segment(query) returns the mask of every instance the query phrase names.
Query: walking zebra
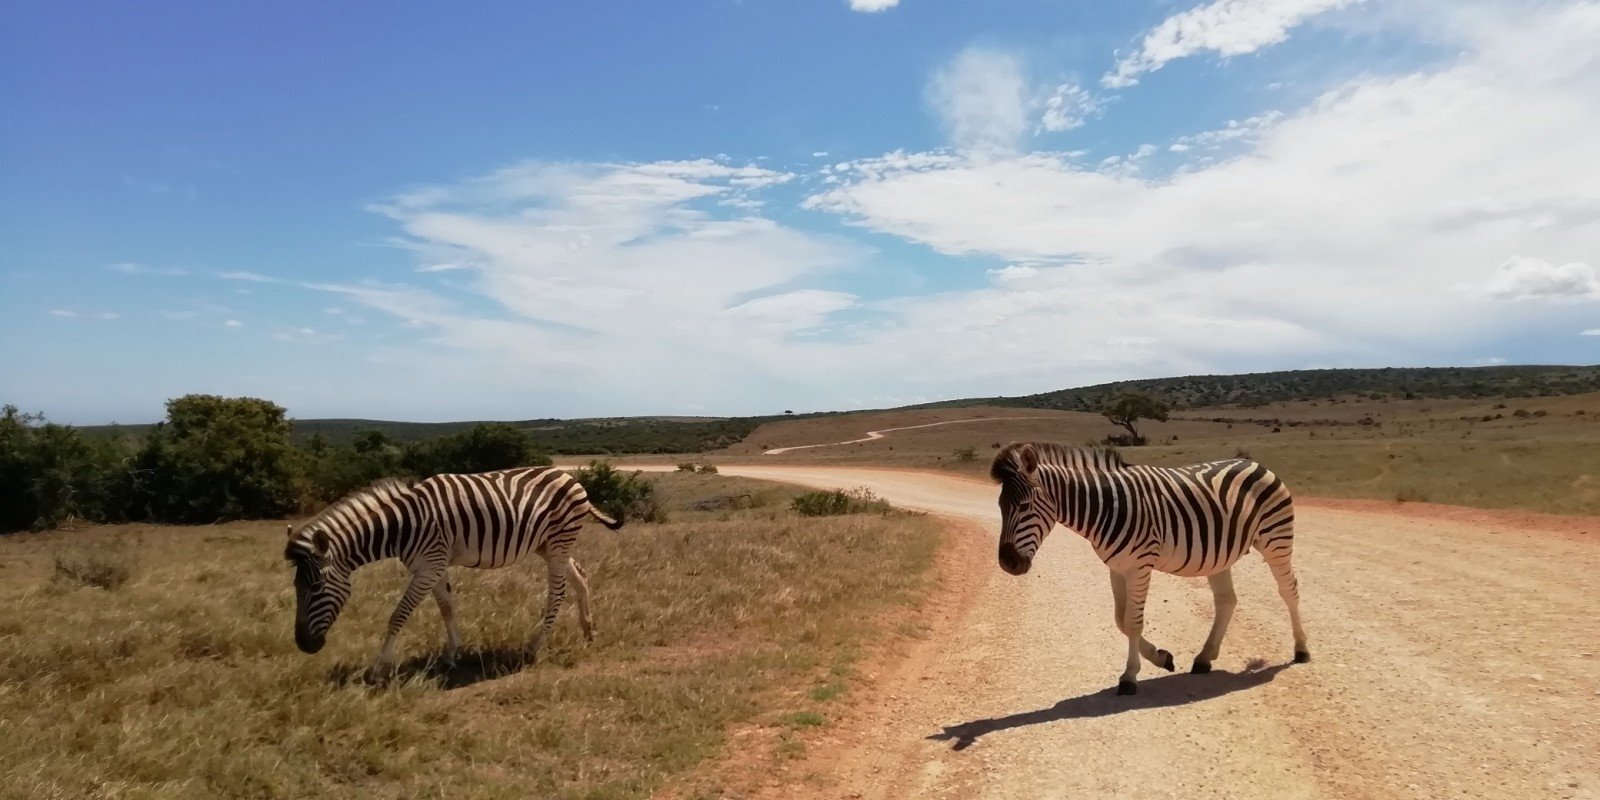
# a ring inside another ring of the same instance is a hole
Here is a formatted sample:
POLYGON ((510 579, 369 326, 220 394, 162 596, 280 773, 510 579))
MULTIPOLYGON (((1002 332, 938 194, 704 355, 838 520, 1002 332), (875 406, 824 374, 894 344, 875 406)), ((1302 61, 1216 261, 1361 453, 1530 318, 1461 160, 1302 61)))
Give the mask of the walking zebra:
POLYGON ((1298 587, 1291 565, 1294 514, 1292 496, 1282 481, 1267 468, 1250 460, 1237 459, 1169 468, 1127 465, 1114 450, 1075 448, 1046 443, 1012 443, 999 452, 991 465, 991 477, 1002 486, 999 501, 1002 520, 998 557, 1001 568, 1014 576, 1028 572, 1038 547, 1058 523, 1083 535, 1109 569, 1117 625, 1129 640, 1126 668, 1118 683, 1118 694, 1135 695, 1141 656, 1169 671, 1175 667, 1172 655, 1143 639, 1144 607, 1152 573, 1158 571, 1184 577, 1208 577, 1215 599, 1215 618, 1209 635, 1192 665, 1194 673, 1207 673, 1218 654, 1236 604, 1230 568, 1252 547, 1263 554, 1288 608, 1294 639, 1294 661, 1301 664, 1310 658, 1298 608, 1298 587))
POLYGON ((297 601, 295 640, 302 652, 316 653, 324 646, 326 635, 350 596, 353 570, 381 559, 401 558, 412 577, 390 619, 386 638, 369 674, 377 678, 392 666, 397 636, 416 607, 431 593, 438 605, 446 627, 445 662, 453 662, 461 639, 454 618, 454 597, 445 571, 453 565, 481 568, 505 567, 532 551, 545 559, 548 571, 548 590, 543 618, 530 650, 534 656, 556 620, 569 577, 577 590, 579 622, 586 639, 594 638, 585 573, 568 554, 586 515, 594 517, 614 531, 623 525, 590 505, 584 486, 571 476, 551 467, 534 467, 473 474, 441 474, 420 481, 383 479, 342 499, 296 529, 290 525, 285 557, 294 564, 297 601))

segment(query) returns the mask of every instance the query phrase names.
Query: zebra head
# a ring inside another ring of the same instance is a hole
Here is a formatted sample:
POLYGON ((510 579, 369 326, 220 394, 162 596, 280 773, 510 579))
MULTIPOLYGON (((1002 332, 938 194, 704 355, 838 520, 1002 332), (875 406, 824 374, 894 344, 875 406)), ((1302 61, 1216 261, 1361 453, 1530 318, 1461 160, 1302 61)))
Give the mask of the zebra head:
POLYGON ((1002 486, 999 501, 1001 528, 998 554, 999 566, 1010 575, 1022 575, 1028 572, 1035 554, 1045 538, 1058 521, 1057 512, 1049 495, 1040 485, 1039 454, 1032 444, 1011 444, 997 455, 991 467, 991 476, 1002 486))
POLYGON ((290 525, 285 556, 295 567, 296 610, 294 636, 297 646, 305 653, 314 654, 324 647, 327 632, 337 618, 350 594, 351 585, 348 570, 339 569, 330 558, 331 543, 326 531, 320 529, 295 531, 290 525))

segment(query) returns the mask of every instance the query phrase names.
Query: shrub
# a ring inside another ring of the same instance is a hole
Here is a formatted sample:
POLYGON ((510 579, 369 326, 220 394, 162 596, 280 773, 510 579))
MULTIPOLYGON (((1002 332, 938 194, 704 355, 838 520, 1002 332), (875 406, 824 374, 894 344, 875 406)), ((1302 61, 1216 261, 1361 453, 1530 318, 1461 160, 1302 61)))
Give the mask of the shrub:
POLYGON ((571 471, 572 476, 583 485, 592 504, 619 520, 637 520, 653 523, 665 522, 668 516, 657 495, 655 483, 642 478, 639 470, 626 475, 605 462, 592 460, 589 466, 571 471))
POLYGON ((125 450, 115 441, 87 438, 74 428, 46 423, 42 415, 21 413, 14 405, 0 409, 0 531, 50 528, 74 517, 99 521, 121 517, 125 504, 125 450))
POLYGON ((334 501, 380 478, 406 474, 403 464, 404 450, 379 431, 360 431, 348 445, 331 445, 319 434, 313 436, 301 450, 299 471, 305 484, 302 493, 309 502, 307 506, 334 501))
POLYGON ((852 490, 811 491, 796 496, 791 503, 791 509, 803 516, 833 516, 864 513, 887 513, 892 507, 885 501, 879 498, 865 487, 852 490))
POLYGON ((546 466, 552 463, 549 457, 538 451, 529 435, 519 428, 503 423, 479 423, 466 432, 420 442, 408 448, 402 459, 402 467, 422 478, 445 473, 477 473, 526 466, 546 466))
POLYGON ((697 471, 697 466, 694 462, 679 463, 676 468, 678 472, 684 472, 693 473, 697 471))
POLYGON ((708 463, 702 465, 698 468, 698 472, 702 474, 714 474, 718 473, 718 469, 716 465, 708 463))
POLYGON ((963 463, 975 461, 977 456, 977 452, 975 447, 970 446, 956 449, 953 453, 956 460, 963 463))
POLYGON ((58 584, 95 587, 109 591, 113 591, 125 584, 132 577, 133 571, 130 558, 118 548, 97 550, 84 550, 57 554, 54 559, 54 579, 58 584))
POLYGON ((269 401, 253 398, 226 398, 209 395, 188 395, 167 402, 168 419, 152 432, 136 457, 132 476, 133 516, 182 523, 208 522, 223 519, 280 517, 294 509, 297 501, 294 470, 295 453, 289 441, 290 427, 283 408, 269 401))

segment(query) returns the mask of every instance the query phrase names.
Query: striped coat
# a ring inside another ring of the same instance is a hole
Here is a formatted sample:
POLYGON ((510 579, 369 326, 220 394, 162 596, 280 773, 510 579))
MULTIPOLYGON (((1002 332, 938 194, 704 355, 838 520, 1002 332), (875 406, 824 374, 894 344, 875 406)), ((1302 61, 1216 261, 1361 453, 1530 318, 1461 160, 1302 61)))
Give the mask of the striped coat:
POLYGON ((586 576, 568 553, 586 517, 593 517, 614 530, 622 524, 592 507, 583 486, 568 474, 547 466, 471 474, 441 474, 419 481, 385 479, 348 495, 302 525, 289 528, 285 557, 294 564, 297 607, 294 638, 303 652, 316 653, 349 597, 353 570, 376 561, 398 557, 412 576, 390 619, 387 635, 372 670, 378 676, 392 666, 396 639, 412 612, 431 593, 446 623, 446 662, 453 661, 461 639, 455 623, 453 591, 446 575, 448 566, 495 568, 512 565, 532 552, 542 557, 547 564, 548 586, 544 614, 530 649, 535 655, 559 613, 569 579, 578 593, 579 621, 586 638, 594 636, 586 576))
POLYGON ((1175 666, 1172 654, 1143 640, 1144 605, 1151 575, 1157 572, 1210 579, 1217 610, 1211 633, 1194 661, 1193 672, 1208 672, 1220 649, 1236 603, 1230 568, 1251 548, 1260 552, 1271 570, 1290 613, 1297 661, 1310 660, 1298 607, 1298 585, 1292 569, 1294 514, 1292 495, 1282 481, 1262 464, 1239 459, 1169 468, 1127 465, 1114 450, 1072 448, 1046 443, 1013 443, 998 453, 991 467, 991 475, 1001 486, 1000 504, 1002 524, 998 557, 1002 569, 1017 576, 1027 572, 1040 545, 1058 523, 1084 536, 1110 572, 1117 625, 1129 639, 1128 665, 1119 683, 1119 693, 1134 694, 1140 656, 1170 671, 1175 666))

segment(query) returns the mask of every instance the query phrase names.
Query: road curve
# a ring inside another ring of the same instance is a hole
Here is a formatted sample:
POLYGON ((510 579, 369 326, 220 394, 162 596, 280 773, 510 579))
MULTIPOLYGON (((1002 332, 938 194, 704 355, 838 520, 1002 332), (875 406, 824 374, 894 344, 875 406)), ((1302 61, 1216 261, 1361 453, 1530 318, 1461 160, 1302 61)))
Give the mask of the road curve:
MULTIPOLYGON (((914 650, 863 709, 836 731, 824 776, 772 796, 902 798, 1600 798, 1600 546, 1546 533, 1306 506, 1299 513, 1296 559, 1314 662, 1290 666, 1291 639, 1286 615, 1264 564, 1252 555, 1235 570, 1239 607, 1214 673, 1168 675, 1146 664, 1137 697, 1117 697, 1110 690, 1121 668, 1126 643, 1113 626, 1107 576, 1087 544, 1061 529, 1045 545, 1031 574, 1008 577, 993 562, 996 487, 958 477, 880 469, 726 465, 723 473, 824 488, 867 487, 899 506, 959 518, 973 537, 956 548, 972 582, 970 605, 914 650)), ((1185 665, 1207 634, 1212 604, 1206 581, 1158 576, 1152 589, 1146 634, 1185 665)))
POLYGON ((794 451, 862 443, 884 438, 886 434, 899 431, 958 424, 1029 419, 1034 417, 987 417, 981 418, 950 420, 870 431, 864 437, 845 441, 774 448, 763 451, 763 455, 772 456, 794 451))

